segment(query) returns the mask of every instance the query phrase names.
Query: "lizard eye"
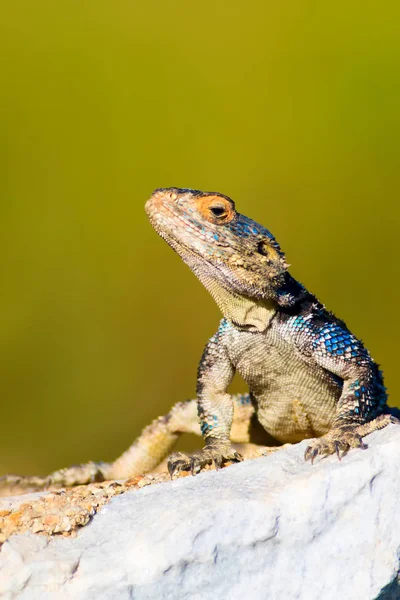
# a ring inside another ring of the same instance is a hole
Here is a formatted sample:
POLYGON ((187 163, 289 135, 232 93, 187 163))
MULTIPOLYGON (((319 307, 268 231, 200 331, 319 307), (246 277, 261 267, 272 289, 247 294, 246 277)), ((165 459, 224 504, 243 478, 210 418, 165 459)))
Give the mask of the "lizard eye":
POLYGON ((236 215, 233 202, 227 198, 220 196, 217 194, 209 194, 211 195, 200 196, 196 203, 196 207, 202 217, 216 226, 228 224, 236 215))
POLYGON ((226 209, 224 206, 220 205, 210 206, 210 211, 212 212, 214 216, 220 217, 225 215, 226 213, 226 209))

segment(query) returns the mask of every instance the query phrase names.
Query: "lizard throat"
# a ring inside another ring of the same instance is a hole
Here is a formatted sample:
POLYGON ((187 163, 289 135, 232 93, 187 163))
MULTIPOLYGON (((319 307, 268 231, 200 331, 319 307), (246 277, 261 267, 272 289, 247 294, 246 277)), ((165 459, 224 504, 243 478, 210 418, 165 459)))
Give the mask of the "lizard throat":
POLYGON ((242 296, 226 289, 214 279, 205 275, 198 275, 200 280, 209 292, 225 317, 235 325, 239 327, 245 328, 249 331, 258 332, 262 332, 266 330, 275 314, 277 305, 273 300, 261 299, 253 299, 242 296))
POLYGON ((192 270, 211 295, 221 311, 224 317, 230 321, 235 325, 253 332, 262 332, 266 330, 271 320, 276 313, 277 303, 271 299, 265 299, 251 298, 240 294, 234 291, 226 289, 208 270, 209 266, 203 256, 193 250, 186 247, 173 237, 161 229, 152 220, 152 223, 158 233, 172 248, 176 252, 180 255, 183 260, 192 270))

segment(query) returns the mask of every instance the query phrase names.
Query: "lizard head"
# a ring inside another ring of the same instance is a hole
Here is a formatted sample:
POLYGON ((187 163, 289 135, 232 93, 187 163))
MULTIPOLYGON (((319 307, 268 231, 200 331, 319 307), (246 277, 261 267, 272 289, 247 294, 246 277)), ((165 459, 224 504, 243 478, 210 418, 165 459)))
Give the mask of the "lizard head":
POLYGON ((283 300, 287 266, 283 253, 273 235, 261 225, 236 211, 234 202, 227 196, 217 193, 175 188, 161 188, 155 190, 146 204, 146 212, 154 228, 181 257, 189 266, 221 306, 220 297, 222 289, 241 298, 257 301, 277 300, 280 304, 278 294, 283 300))

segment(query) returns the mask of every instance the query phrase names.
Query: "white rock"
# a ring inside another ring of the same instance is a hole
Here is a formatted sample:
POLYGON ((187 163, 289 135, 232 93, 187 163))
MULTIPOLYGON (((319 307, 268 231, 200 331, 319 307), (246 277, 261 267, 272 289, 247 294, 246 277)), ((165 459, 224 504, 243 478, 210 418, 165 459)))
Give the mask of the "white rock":
POLYGON ((219 472, 210 472, 126 493, 113 499, 76 538, 47 538, 33 535, 12 536, 3 546, 0 555, 0 597, 7 600, 88 599, 103 600, 116 599, 265 600, 386 600, 400 598, 398 579, 400 555, 400 426, 392 425, 367 437, 368 450, 352 450, 340 463, 335 456, 316 461, 314 466, 304 462, 303 456, 307 441, 267 457, 232 466, 219 472))

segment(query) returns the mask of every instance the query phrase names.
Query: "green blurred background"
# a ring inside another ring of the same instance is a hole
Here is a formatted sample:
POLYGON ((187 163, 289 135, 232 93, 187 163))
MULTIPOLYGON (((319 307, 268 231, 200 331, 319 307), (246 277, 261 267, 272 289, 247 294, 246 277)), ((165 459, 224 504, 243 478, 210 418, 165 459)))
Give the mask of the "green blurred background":
POLYGON ((150 227, 142 208, 154 187, 177 186, 221 191, 233 197, 240 211, 260 221, 277 236, 296 275, 363 338, 375 359, 384 367, 392 404, 399 403, 397 294, 400 286, 396 256, 399 246, 400 36, 398 3, 354 2, 220 2, 105 0, 12 1, 3 6, 0 27, 1 90, 0 95, 0 272, 0 385, 1 403, 0 472, 39 473, 90 459, 111 459, 126 448, 144 426, 178 400, 194 395, 197 363, 204 345, 217 326, 219 313, 211 298, 187 268, 150 227))

